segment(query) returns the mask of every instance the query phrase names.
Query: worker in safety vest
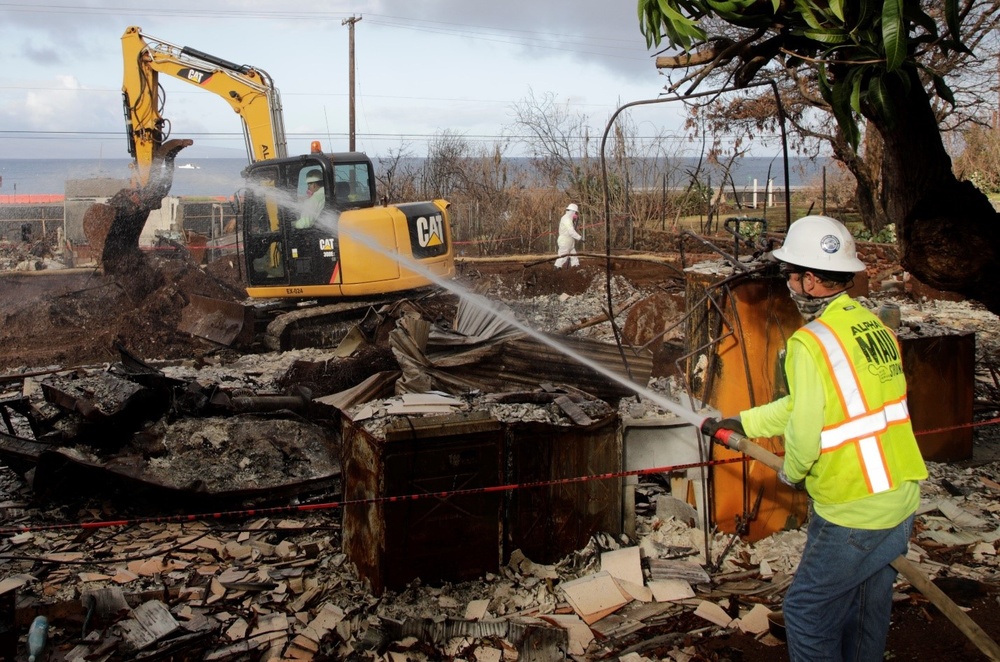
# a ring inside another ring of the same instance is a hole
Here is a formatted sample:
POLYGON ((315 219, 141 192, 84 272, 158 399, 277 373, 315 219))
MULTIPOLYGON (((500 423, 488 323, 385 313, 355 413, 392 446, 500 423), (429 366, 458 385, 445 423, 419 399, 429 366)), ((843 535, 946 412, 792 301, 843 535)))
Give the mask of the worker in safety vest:
POLYGON ((910 424, 899 344, 894 334, 877 317, 847 294, 854 274, 866 268, 857 257, 854 240, 845 226, 831 217, 811 215, 793 222, 781 247, 773 251, 792 297, 806 323, 788 339, 785 366, 789 395, 743 412, 735 418, 705 420, 701 431, 712 437, 721 429, 734 430, 751 438, 784 435, 785 454, 779 479, 808 492, 811 506, 805 550, 783 605, 790 659, 794 662, 825 660, 882 660, 890 621, 895 569, 889 564, 907 550, 920 495, 919 482, 929 476, 910 424))

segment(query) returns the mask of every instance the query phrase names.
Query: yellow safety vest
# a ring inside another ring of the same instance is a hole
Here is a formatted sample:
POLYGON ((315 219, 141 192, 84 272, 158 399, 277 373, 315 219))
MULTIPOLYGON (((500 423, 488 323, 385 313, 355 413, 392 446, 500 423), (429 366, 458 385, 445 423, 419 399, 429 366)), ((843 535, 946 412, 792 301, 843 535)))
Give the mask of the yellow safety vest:
POLYGON ((847 295, 834 300, 819 318, 799 329, 795 334, 819 366, 824 366, 825 420, 821 435, 821 455, 806 477, 807 492, 819 503, 847 503, 870 495, 897 489, 904 481, 923 480, 928 474, 911 427, 906 398, 906 385, 898 342, 894 334, 875 316, 847 295))

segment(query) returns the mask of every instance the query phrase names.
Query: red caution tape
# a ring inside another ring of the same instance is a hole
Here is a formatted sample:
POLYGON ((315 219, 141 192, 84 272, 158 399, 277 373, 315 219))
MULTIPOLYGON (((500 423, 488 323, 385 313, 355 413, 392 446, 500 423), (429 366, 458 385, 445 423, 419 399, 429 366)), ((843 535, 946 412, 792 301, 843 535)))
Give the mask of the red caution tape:
MULTIPOLYGON (((446 491, 307 504, 251 509, 115 520, 30 526, 0 529, 0 535, 8 536, 20 533, 62 530, 85 530, 128 526, 147 523, 179 523, 206 520, 236 519, 336 509, 348 506, 378 503, 394 503, 431 498, 440 499, 477 494, 506 492, 518 490, 644 475, 675 472, 689 469, 752 461, 750 457, 742 455, 736 457, 692 463, 619 472, 613 472, 559 479, 446 491)), ((1000 417, 984 421, 915 432, 919 436, 967 428, 1000 423, 1000 417)))
POLYGON ((106 520, 89 522, 23 526, 14 528, 0 529, 0 535, 14 535, 19 533, 62 530, 86 530, 128 526, 147 523, 179 523, 206 520, 237 519, 303 512, 329 510, 349 506, 379 503, 395 503, 429 498, 444 499, 460 496, 511 491, 633 476, 680 471, 695 468, 749 461, 749 457, 742 456, 731 458, 629 471, 607 473, 541 481, 445 491, 318 503, 251 509, 149 517, 119 520, 106 520))

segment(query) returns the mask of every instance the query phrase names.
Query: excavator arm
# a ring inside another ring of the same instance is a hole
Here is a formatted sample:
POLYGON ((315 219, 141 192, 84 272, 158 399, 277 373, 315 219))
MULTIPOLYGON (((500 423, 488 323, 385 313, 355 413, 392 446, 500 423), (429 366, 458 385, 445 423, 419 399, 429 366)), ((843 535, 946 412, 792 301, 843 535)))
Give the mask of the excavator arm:
POLYGON ((215 94, 225 100, 241 118, 250 162, 287 156, 280 96, 266 72, 247 65, 239 65, 188 47, 180 47, 143 34, 140 27, 128 27, 122 38, 123 66, 123 101, 129 151, 133 158, 132 187, 121 190, 107 202, 93 205, 84 216, 85 232, 92 249, 100 252, 106 273, 133 273, 143 268, 144 261, 137 242, 151 210, 159 208, 163 197, 169 194, 174 174, 174 159, 180 150, 192 144, 190 139, 170 139, 170 122, 162 114, 165 97, 158 78, 162 73, 215 94))
POLYGON ((159 75, 167 75, 215 94, 227 102, 240 117, 243 125, 248 155, 251 162, 287 156, 282 107, 278 91, 267 73, 248 65, 239 65, 189 47, 180 47, 142 33, 140 27, 128 27, 122 37, 124 73, 123 82, 123 102, 126 121, 129 150, 135 161, 134 184, 145 187, 155 176, 155 168, 159 166, 159 149, 170 136, 170 122, 163 115, 164 95, 159 83, 159 75))

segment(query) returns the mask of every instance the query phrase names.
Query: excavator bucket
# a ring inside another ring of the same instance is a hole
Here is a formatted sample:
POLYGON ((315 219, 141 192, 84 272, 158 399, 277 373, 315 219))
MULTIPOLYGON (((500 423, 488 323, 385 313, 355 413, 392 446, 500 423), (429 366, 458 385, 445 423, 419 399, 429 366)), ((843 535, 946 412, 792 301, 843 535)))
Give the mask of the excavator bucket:
POLYGON ((188 139, 175 139, 166 142, 157 149, 148 180, 144 185, 121 189, 106 203, 100 203, 90 206, 83 219, 84 231, 91 249, 95 255, 99 253, 106 273, 110 274, 127 272, 134 263, 143 261, 139 246, 139 238, 151 210, 159 208, 172 185, 174 170, 174 159, 179 151, 194 143, 188 139))
POLYGON ((256 315, 252 307, 238 302, 232 302, 196 295, 190 295, 189 303, 182 311, 179 330, 224 346, 249 347, 254 341, 256 315))

